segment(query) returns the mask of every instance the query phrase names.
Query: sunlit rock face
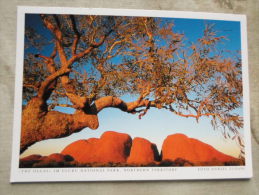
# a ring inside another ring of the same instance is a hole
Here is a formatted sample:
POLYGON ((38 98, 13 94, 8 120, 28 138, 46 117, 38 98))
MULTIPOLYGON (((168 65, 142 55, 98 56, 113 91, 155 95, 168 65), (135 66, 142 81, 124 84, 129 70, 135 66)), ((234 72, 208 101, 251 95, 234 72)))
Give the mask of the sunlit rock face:
POLYGON ((95 138, 91 138, 87 140, 80 140, 72 143, 65 148, 61 153, 64 154, 71 155, 77 162, 82 163, 106 163, 110 162, 115 163, 122 163, 126 162, 128 156, 131 148, 132 140, 130 136, 126 134, 111 131, 107 131, 99 139, 95 138))
POLYGON ((184 159, 188 161, 196 163, 197 162, 205 162, 218 161, 222 162, 235 161, 239 159, 237 159, 228 155, 221 153, 211 146, 196 139, 190 138, 183 134, 172 134, 174 135, 169 135, 164 141, 162 147, 162 160, 173 160, 173 161, 179 158, 184 159))
POLYGON ((143 138, 141 138, 137 137, 133 139, 132 145, 129 158, 127 159, 127 163, 132 164, 147 164, 152 163, 159 160, 159 154, 156 145, 147 140, 143 138))
POLYGON ((190 138, 183 134, 175 134, 167 136, 163 143, 161 154, 160 156, 156 145, 148 140, 140 137, 135 137, 133 140, 128 134, 111 131, 107 131, 99 138, 92 138, 85 140, 79 140, 72 143, 65 147, 61 153, 56 153, 45 156, 35 154, 20 159, 20 167, 85 167, 93 167, 126 166, 215 166, 238 165, 243 165, 244 161, 222 153, 217 150, 210 145, 196 139, 190 138))

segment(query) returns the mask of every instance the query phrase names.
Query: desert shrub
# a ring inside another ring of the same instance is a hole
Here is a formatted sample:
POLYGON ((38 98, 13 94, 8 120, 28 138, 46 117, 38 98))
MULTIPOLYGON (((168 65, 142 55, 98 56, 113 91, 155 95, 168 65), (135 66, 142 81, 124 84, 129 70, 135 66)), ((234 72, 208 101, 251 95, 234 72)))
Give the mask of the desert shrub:
POLYGON ((240 160, 241 161, 232 161, 224 162, 224 166, 237 166, 244 165, 244 161, 240 160))

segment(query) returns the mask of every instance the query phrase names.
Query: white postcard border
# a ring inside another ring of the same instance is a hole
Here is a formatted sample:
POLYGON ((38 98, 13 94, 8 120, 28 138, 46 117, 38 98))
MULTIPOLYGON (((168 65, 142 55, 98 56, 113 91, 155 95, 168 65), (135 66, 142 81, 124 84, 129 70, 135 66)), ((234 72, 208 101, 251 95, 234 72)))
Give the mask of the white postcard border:
POLYGON ((19 6, 17 14, 17 42, 16 55, 15 90, 14 112, 13 131, 13 143, 10 182, 44 182, 67 181, 120 181, 143 180, 182 180, 205 179, 231 179, 252 178, 252 173, 251 140, 250 125, 249 93, 248 58, 246 19, 246 15, 241 15, 214 13, 188 12, 172 11, 137 10, 125 9, 82 8, 47 7, 30 7, 19 6), (21 121, 22 99, 23 60, 24 50, 24 36, 25 14, 27 13, 65 14, 98 15, 129 16, 143 16, 162 17, 179 18, 202 19, 216 20, 235 21, 239 21, 241 25, 241 44, 243 91, 244 125, 245 152, 246 166, 223 166, 201 167, 120 167, 98 168, 19 168, 19 153, 21 121))

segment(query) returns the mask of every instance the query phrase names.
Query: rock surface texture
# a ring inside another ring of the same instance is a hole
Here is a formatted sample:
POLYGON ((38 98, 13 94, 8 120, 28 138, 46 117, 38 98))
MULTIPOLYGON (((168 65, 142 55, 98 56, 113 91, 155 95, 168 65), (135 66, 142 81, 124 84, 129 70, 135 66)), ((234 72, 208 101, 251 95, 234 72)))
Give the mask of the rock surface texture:
POLYGON ((59 167, 70 166, 74 166, 73 161, 74 163, 74 158, 68 155, 63 155, 58 153, 54 153, 47 156, 35 155, 30 155, 26 157, 20 159, 20 166, 21 168, 38 167, 59 167))
POLYGON ((164 141, 162 147, 161 156, 159 153, 156 145, 144 138, 136 137, 133 140, 128 134, 111 131, 107 131, 99 138, 92 138, 85 140, 79 140, 72 143, 65 147, 61 153, 55 153, 48 156, 32 155, 20 159, 20 167, 32 167, 79 166, 211 166, 240 165, 241 160, 225 154, 217 150, 210 145, 193 138, 190 138, 183 134, 177 134, 169 135, 164 141))
POLYGON ((133 139, 132 145, 129 158, 127 159, 127 163, 132 164, 145 164, 152 163, 159 160, 159 154, 156 145, 147 140, 143 138, 141 138, 137 137, 133 139))
POLYGON ((191 162, 204 162, 217 161, 224 162, 233 161, 237 161, 238 159, 222 153, 217 150, 211 146, 196 139, 190 138, 183 134, 175 134, 173 135, 169 135, 164 141, 162 147, 162 160, 175 160, 179 158, 187 160, 191 162))
POLYGON ((76 161, 83 164, 86 163, 110 163, 108 162, 117 163, 125 163, 129 154, 132 142, 132 140, 130 136, 126 134, 111 131, 106 131, 99 139, 95 138, 91 138, 87 140, 80 140, 72 143, 65 148, 61 153, 65 155, 69 155, 73 157, 76 161))

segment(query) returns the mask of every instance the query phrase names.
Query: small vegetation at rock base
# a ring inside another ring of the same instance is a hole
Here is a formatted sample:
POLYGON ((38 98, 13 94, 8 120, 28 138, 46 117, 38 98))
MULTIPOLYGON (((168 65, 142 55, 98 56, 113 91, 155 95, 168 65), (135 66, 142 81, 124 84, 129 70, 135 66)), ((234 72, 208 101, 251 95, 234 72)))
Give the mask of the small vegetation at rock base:
POLYGON ((118 163, 112 162, 104 163, 100 163, 96 162, 92 163, 79 163, 73 160, 74 161, 57 162, 53 160, 49 161, 39 161, 41 160, 35 161, 30 161, 26 162, 20 161, 20 168, 48 168, 61 167, 59 168, 66 167, 75 167, 82 168, 87 167, 85 168, 96 167, 180 167, 201 166, 240 166, 244 165, 244 162, 240 161, 222 162, 218 161, 204 162, 195 162, 195 163, 179 158, 175 160, 164 160, 159 162, 155 162, 146 164, 138 164, 118 163))

